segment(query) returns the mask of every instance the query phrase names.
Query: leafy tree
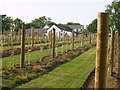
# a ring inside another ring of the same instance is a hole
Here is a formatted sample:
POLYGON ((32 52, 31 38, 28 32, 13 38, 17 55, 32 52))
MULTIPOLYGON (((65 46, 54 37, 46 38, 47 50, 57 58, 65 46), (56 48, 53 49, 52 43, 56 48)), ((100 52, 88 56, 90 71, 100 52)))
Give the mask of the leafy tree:
POLYGON ((51 18, 47 18, 46 16, 42 16, 42 17, 37 18, 34 20, 32 20, 31 25, 32 26, 34 26, 36 28, 43 28, 46 24, 50 24, 51 22, 51 18))
POLYGON ((23 21, 21 19, 17 18, 12 22, 14 23, 14 27, 15 31, 19 31, 17 30, 22 28, 23 21))
POLYGON ((67 25, 80 25, 80 23, 68 22, 67 25))
POLYGON ((26 23, 26 29, 27 29, 32 27, 32 23, 26 23))
POLYGON ((13 24, 13 19, 12 18, 7 16, 3 16, 2 19, 2 31, 5 30, 6 31, 12 29, 14 27, 13 24))
POLYGON ((97 19, 94 19, 87 27, 87 32, 91 32, 94 33, 97 31, 97 19))
POLYGON ((115 30, 117 30, 119 33, 120 36, 120 1, 119 0, 117 1, 118 0, 114 1, 110 4, 106 6, 106 10, 104 10, 110 14, 109 16, 110 22, 110 29, 115 30))
POLYGON ((53 25, 57 23, 54 22, 49 22, 48 25, 53 25))

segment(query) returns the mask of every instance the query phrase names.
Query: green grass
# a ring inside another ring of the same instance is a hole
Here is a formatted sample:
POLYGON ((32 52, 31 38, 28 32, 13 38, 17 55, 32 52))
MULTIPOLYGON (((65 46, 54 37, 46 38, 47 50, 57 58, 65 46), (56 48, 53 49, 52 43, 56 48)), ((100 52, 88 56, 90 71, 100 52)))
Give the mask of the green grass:
MULTIPOLYGON (((52 49, 45 49, 41 51, 41 50, 34 51, 25 53, 25 61, 27 64, 28 61, 29 55, 30 53, 30 61, 35 61, 39 60, 44 57, 47 56, 51 55, 52 49)), ((13 55, 15 56, 6 57, 2 58, 2 68, 9 68, 14 64, 12 63, 16 64, 19 64, 20 62, 20 55, 13 55)), ((66 50, 70 50, 71 49, 71 45, 65 45, 63 46, 64 52, 66 50)), ((62 45, 61 47, 57 47, 57 52, 62 52, 62 45)), ((75 46, 76 47, 80 44, 76 43, 75 46)))
POLYGON ((80 88, 83 84, 87 78, 88 76, 95 66, 95 48, 96 47, 92 48, 88 51, 79 56, 71 61, 58 67, 49 73, 44 75, 43 76, 29 82, 18 87, 16 88, 80 88))

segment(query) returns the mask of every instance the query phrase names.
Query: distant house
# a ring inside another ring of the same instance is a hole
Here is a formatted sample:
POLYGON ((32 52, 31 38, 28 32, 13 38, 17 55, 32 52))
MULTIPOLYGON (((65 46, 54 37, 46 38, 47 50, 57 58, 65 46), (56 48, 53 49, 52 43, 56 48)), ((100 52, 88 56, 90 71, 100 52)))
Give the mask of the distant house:
POLYGON ((83 31, 84 27, 84 25, 67 25, 74 30, 76 32, 80 32, 81 33, 83 31))
MULTIPOLYGON (((81 33, 84 28, 84 26, 82 25, 60 25, 54 24, 56 25, 47 25, 42 28, 44 29, 41 29, 35 28, 34 31, 37 35, 38 32, 40 36, 41 35, 48 36, 51 30, 53 30, 54 27, 56 34, 57 37, 64 37, 62 36, 66 35, 71 37, 72 33, 70 32, 75 31, 77 34, 77 32, 81 33)), ((26 33, 31 34, 32 29, 26 29, 26 33)), ((75 35, 77 35, 76 33, 75 35)))
MULTIPOLYGON (((63 37, 64 35, 71 36, 72 34, 70 33, 74 30, 73 29, 65 25, 60 25, 54 24, 56 25, 48 26, 49 28, 47 31, 46 35, 48 36, 51 30, 52 31, 54 27, 56 34, 57 37, 63 37)), ((47 27, 47 26, 46 25, 46 27, 47 27)))

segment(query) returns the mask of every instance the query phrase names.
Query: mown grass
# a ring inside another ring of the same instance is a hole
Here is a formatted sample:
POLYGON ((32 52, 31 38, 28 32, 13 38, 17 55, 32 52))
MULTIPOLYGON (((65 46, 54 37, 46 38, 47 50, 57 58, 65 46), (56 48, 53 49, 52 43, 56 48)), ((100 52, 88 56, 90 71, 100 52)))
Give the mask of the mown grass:
MULTIPOLYGON (((30 56, 30 61, 36 61, 42 59, 43 57, 51 55, 52 49, 46 49, 42 50, 39 50, 25 53, 25 63, 27 63, 29 58, 29 54, 30 56)), ((20 55, 12 55, 14 56, 11 55, 10 57, 6 57, 2 59, 2 68, 4 69, 5 68, 9 68, 14 64, 20 64, 20 55)), ((57 52, 62 52, 62 48, 64 51, 69 50, 71 49, 71 45, 64 45, 63 47, 61 46, 62 47, 57 47, 57 52)), ((75 43, 75 47, 78 47, 78 44, 80 47, 80 44, 79 43, 75 43)))
POLYGON ((95 52, 95 48, 96 47, 92 48, 88 51, 79 56, 71 61, 58 67, 49 73, 44 75, 43 76, 29 82, 18 87, 16 88, 80 88, 83 84, 87 78, 88 76, 95 66, 95 54, 96 56, 95 52))

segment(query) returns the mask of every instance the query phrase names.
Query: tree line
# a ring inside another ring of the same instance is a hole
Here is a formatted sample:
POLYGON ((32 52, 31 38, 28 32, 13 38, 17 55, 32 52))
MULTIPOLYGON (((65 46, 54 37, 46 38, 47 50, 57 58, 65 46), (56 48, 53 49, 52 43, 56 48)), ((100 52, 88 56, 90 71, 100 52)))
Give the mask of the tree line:
MULTIPOLYGON (((12 30, 17 31, 22 28, 22 24, 24 23, 20 18, 12 19, 12 17, 4 15, 1 17, 3 18, 0 18, 1 20, 2 19, 2 31, 12 30)), ((26 27, 27 29, 33 27, 38 28, 42 28, 46 25, 52 25, 57 24, 55 22, 51 21, 51 18, 49 17, 43 16, 38 18, 37 18, 33 20, 29 23, 26 23, 26 27)), ((80 23, 68 22, 67 24, 63 24, 59 23, 59 25, 80 25, 80 23)))
MULTIPOLYGON (((115 30, 119 32, 120 35, 120 26, 119 28, 120 24, 120 1, 113 1, 112 3, 106 6, 106 8, 105 12, 108 12, 109 14, 109 30, 115 30)), ((97 19, 95 19, 88 25, 87 26, 85 32, 89 32, 96 33, 97 31, 97 19)))

